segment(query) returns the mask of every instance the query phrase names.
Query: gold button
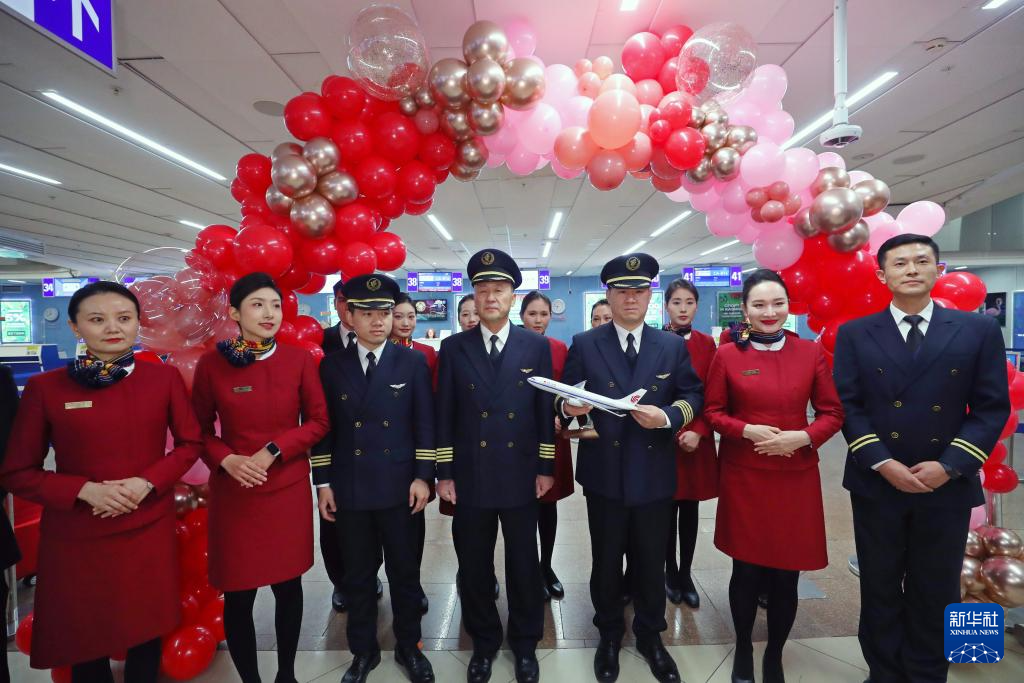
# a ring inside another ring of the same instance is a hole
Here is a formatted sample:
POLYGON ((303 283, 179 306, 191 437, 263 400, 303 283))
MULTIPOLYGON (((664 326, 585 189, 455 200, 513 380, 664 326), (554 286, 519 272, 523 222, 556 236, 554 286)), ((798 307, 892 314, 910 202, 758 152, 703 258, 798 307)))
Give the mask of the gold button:
POLYGON ((360 421, 356 421, 354 426, 356 427, 354 428, 361 428, 362 424, 360 421))
POLYGON ((655 392, 658 391, 658 386, 656 385, 652 385, 651 390, 651 391, 655 392))
POLYGON ((385 448, 384 450, 384 454, 390 454, 390 450, 389 448, 385 448))
POLYGON ((932 409, 933 412, 937 413, 941 411, 941 406, 939 405, 933 405, 931 409, 932 409))
POLYGON ((897 432, 892 432, 890 435, 892 439, 898 439, 899 437, 899 433, 897 432))
POLYGON ((385 427, 389 427, 390 424, 388 420, 384 420, 383 422, 383 426, 385 427))
POLYGON ((481 413, 481 417, 483 418, 487 418, 489 414, 487 414, 489 413, 485 411, 481 413))
POLYGON ((620 446, 620 442, 618 441, 614 441, 613 445, 614 447, 618 447, 620 446))
POLYGON ((514 446, 514 442, 509 441, 507 445, 508 448, 513 448, 514 446))
POLYGON ((879 374, 883 374, 883 369, 881 368, 877 368, 878 375, 879 374))
POLYGON ((901 408, 903 404, 902 403, 901 401, 897 400, 893 402, 893 407, 897 408, 901 408))
POLYGON ((931 443, 938 443, 941 441, 937 438, 932 438, 931 441, 931 443))
POLYGON ((513 420, 515 417, 515 413, 513 412, 509 412, 508 414, 508 418, 509 420, 513 420))
POLYGON ((523 381, 518 381, 517 385, 521 387, 525 384, 524 383, 523 381))
POLYGON ((485 441, 480 441, 480 443, 479 444, 481 448, 486 448, 487 444, 487 442, 485 441))
POLYGON ((653 446, 652 445, 648 445, 647 448, 648 451, 653 450, 653 446))
POLYGON ((362 451, 360 449, 356 449, 354 452, 355 455, 358 456, 362 455, 362 451))
POLYGON ((393 395, 397 398, 398 396, 399 398, 399 392, 395 391, 393 395))
POLYGON ((476 389, 475 388, 475 384, 471 383, 469 385, 469 389, 472 390, 476 389))
POLYGON ((615 383, 613 382, 609 382, 609 388, 613 388, 615 387, 615 383))
POLYGON ((959 370, 955 368, 951 370, 951 375, 955 376, 959 374, 959 370))
POLYGON ((341 396, 341 400, 347 400, 348 397, 347 394, 342 394, 341 396))

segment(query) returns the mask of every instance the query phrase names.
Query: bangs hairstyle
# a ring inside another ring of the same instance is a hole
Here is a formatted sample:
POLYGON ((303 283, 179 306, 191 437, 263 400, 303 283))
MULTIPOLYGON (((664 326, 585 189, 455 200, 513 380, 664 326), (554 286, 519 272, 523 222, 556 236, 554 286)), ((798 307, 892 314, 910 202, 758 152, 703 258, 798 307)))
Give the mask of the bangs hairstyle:
POLYGON ((681 289, 687 290, 689 292, 694 296, 695 301, 699 303, 699 294, 698 290, 694 284, 687 280, 679 278, 672 281, 665 290, 665 297, 664 297, 666 306, 676 292, 681 289))
POLYGON ((934 254, 936 263, 938 263, 940 256, 939 248, 936 242, 929 237, 922 235, 910 233, 900 234, 887 240, 882 244, 877 253, 877 257, 879 268, 884 270, 887 253, 893 249, 910 244, 922 244, 931 248, 934 254))
POLYGON ((231 288, 229 296, 229 300, 230 306, 236 309, 240 309, 243 301, 254 292, 264 288, 271 288, 279 297, 283 299, 281 291, 273 280, 268 274, 260 272, 253 272, 238 279, 231 288))
POLYGON ((593 304, 591 310, 590 314, 592 319, 596 309, 600 306, 610 306, 608 299, 602 298, 593 304))
POLYGON ((463 306, 466 302, 473 301, 475 302, 475 298, 473 293, 469 293, 462 297, 459 301, 457 308, 457 313, 461 316, 463 306))
POLYGON ((545 295, 537 290, 533 290, 524 297, 521 304, 520 313, 520 317, 524 316, 529 305, 536 300, 541 300, 545 302, 550 313, 552 310, 551 300, 545 295))
POLYGON ((77 323, 77 315, 83 301, 93 296, 108 293, 119 295, 129 300, 134 306, 137 317, 141 317, 140 312, 140 306, 136 295, 123 285, 115 282, 102 280, 84 286, 73 294, 69 303, 67 314, 71 321, 77 323))
POLYGON ((415 308, 412 299, 407 293, 401 292, 394 296, 394 307, 404 304, 409 304, 415 308))
POLYGON ((742 295, 742 300, 745 305, 748 301, 750 292, 757 285, 767 282, 771 282, 779 284, 783 289, 788 300, 789 298, 788 288, 782 278, 774 271, 762 268, 755 271, 748 276, 743 282, 742 295))

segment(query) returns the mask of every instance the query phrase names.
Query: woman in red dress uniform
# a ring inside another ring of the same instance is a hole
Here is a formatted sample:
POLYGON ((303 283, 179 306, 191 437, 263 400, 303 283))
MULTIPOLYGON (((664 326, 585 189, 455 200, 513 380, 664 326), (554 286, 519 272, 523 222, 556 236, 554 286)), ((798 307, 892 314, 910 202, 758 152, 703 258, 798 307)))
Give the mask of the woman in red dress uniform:
POLYGON ((243 683, 259 682, 252 610, 258 587, 270 586, 275 594, 278 662, 277 683, 294 683, 294 666, 303 606, 301 575, 313 565, 313 509, 309 480, 309 449, 329 430, 324 394, 314 359, 303 349, 274 343, 274 336, 282 324, 281 293, 268 275, 254 272, 239 279, 230 290, 230 316, 240 325, 240 337, 222 341, 198 361, 192 400, 204 435, 204 459, 211 470, 209 516, 209 571, 211 584, 225 592, 225 632, 230 654, 243 683), (215 434, 214 421, 220 417, 221 436, 215 434))
MULTIPOLYGON (((557 529, 557 501, 570 496, 574 490, 574 475, 570 440, 560 436, 556 437, 554 483, 551 489, 539 499, 538 526, 541 553, 540 557, 546 597, 560 599, 564 597, 564 587, 553 570, 551 564, 557 529)), ((552 313, 550 298, 537 291, 531 291, 522 301, 520 315, 525 327, 544 336, 550 322, 552 313)), ((568 351, 566 344, 551 337, 547 337, 551 350, 554 380, 560 382, 568 351)), ((556 433, 561 431, 561 419, 555 418, 556 433)))
POLYGON ((719 497, 715 539, 716 546, 734 559, 729 589, 730 603, 737 639, 732 681, 749 681, 754 679, 751 636, 760 582, 768 587, 768 642, 762 667, 764 683, 783 682, 782 651, 796 615, 798 573, 827 567, 826 542, 817 449, 842 427, 843 412, 822 347, 782 329, 788 315, 788 291, 776 272, 762 269, 751 274, 743 284, 743 311, 749 323, 733 342, 719 348, 710 367, 705 388, 704 416, 721 436, 719 497), (809 400, 815 411, 815 419, 808 425, 806 410, 809 400))
MULTIPOLYGON (((676 512, 673 517, 668 540, 666 563, 666 594, 675 605, 684 602, 691 608, 700 608, 700 598, 691 576, 691 570, 698 530, 698 515, 699 501, 712 499, 718 496, 718 465, 714 437, 710 427, 703 415, 699 415, 677 435, 676 459, 677 465, 676 512), (678 529, 679 559, 677 565, 676 552, 677 527, 678 529)), ((713 338, 692 328, 699 300, 699 291, 690 281, 678 279, 668 285, 665 296, 665 307, 670 319, 666 329, 683 337, 690 355, 691 364, 702 382, 706 381, 708 370, 717 348, 713 338)))
POLYGON ((201 452, 200 431, 178 369, 170 366, 134 362, 132 347, 139 331, 139 306, 135 295, 119 284, 103 281, 85 286, 72 296, 67 313, 70 327, 86 344, 87 356, 59 369, 36 375, 28 381, 13 427, 0 480, 11 493, 43 505, 30 665, 41 669, 71 665, 73 683, 112 681, 108 656, 127 650, 125 677, 129 683, 157 681, 163 635, 173 630, 180 620, 179 583, 173 485, 193 464, 201 452), (43 464, 51 444, 55 452, 56 471, 44 470, 43 464), (175 449, 165 452, 167 429, 173 434, 175 449))

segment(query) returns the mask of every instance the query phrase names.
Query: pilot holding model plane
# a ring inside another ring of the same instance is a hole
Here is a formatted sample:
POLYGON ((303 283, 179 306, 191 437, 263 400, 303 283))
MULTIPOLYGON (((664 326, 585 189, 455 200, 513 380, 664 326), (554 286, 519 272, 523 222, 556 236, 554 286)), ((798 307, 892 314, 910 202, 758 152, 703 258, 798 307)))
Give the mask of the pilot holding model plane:
POLYGON ((612 310, 613 322, 574 336, 562 378, 567 387, 537 387, 560 395, 554 405, 563 419, 590 413, 600 438, 580 441, 577 457, 577 479, 586 494, 593 560, 590 588, 601 638, 595 657, 595 677, 600 681, 615 681, 619 672, 618 656, 625 630, 622 596, 622 556, 628 548, 635 614, 633 625, 638 647, 658 682, 680 681, 676 665, 660 640, 665 628, 665 547, 676 484, 675 434, 698 414, 703 402, 702 385, 691 365, 684 341, 676 335, 645 325, 652 282, 660 267, 652 256, 639 253, 620 256, 606 263, 601 274, 612 310), (571 386, 585 381, 585 388, 571 386))

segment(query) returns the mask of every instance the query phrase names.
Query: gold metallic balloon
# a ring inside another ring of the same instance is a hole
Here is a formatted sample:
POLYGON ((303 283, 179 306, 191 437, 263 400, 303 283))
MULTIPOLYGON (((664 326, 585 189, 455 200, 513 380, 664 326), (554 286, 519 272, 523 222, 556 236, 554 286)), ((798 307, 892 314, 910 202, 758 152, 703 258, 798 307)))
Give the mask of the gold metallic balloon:
POLYGON ((960 582, 962 595, 971 594, 982 594, 985 589, 985 584, 980 573, 982 563, 979 559, 965 555, 963 562, 960 582))
POLYGON ((870 229, 866 222, 859 220, 854 226, 844 231, 830 234, 827 239, 830 246, 835 250, 842 253, 847 253, 855 251, 860 248, 870 240, 870 229))
POLYGON ((1023 546, 1021 537, 1014 531, 1000 527, 988 526, 986 527, 979 527, 978 532, 984 544, 985 550, 988 556, 1000 556, 1017 557, 1020 553, 1023 546))
POLYGON ((505 33, 498 24, 492 21, 480 20, 471 25, 464 34, 463 43, 463 53, 466 63, 472 64, 481 59, 489 59, 500 62, 507 58, 509 51, 509 42, 505 33))
POLYGON ((705 142, 705 149, 709 152, 713 152, 726 144, 728 133, 728 126, 717 123, 706 123, 700 130, 705 142))
POLYGON ((686 171, 686 174, 689 179, 694 182, 703 182, 707 180, 711 177, 713 172, 711 159, 705 156, 695 168, 686 171))
POLYGON ((707 110, 704 119, 704 125, 717 124, 727 125, 729 120, 728 114, 726 113, 724 109, 718 108, 707 110))
POLYGON ((747 126, 731 126, 729 130, 725 144, 743 154, 756 144, 758 140, 758 135, 754 128, 747 126))
POLYGON ((286 142, 280 144, 275 147, 270 156, 272 163, 282 156, 301 156, 303 152, 303 148, 298 143, 286 142))
POLYGON ((985 595, 1007 608, 1011 608, 1024 605, 1024 562, 1018 559, 1006 557, 993 557, 984 561, 981 570, 981 576, 986 588, 985 595))
POLYGON ((851 189, 847 187, 839 187, 823 191, 815 197, 810 207, 810 221, 819 230, 827 234, 839 233, 851 228, 861 219, 863 211, 863 205, 859 196, 851 189))
POLYGON ((176 516, 180 519, 196 509, 198 505, 195 493, 189 485, 183 482, 174 483, 173 493, 176 516))
POLYGON ((878 179, 868 179, 857 183, 853 187, 854 191, 861 197, 864 207, 864 217, 876 215, 885 209, 891 199, 891 193, 890 189, 886 183, 878 179))
POLYGON ((473 131, 470 126, 467 111, 463 110, 455 110, 445 109, 440 118, 440 131, 455 141, 463 141, 468 139, 473 136, 473 131))
POLYGON ((467 71, 465 89, 473 100, 484 105, 498 102, 505 90, 506 82, 505 72, 497 61, 489 58, 481 58, 470 65, 467 71))
POLYGON ((273 184, 267 187, 265 195, 266 202, 271 211, 280 215, 288 215, 293 202, 291 198, 283 194, 273 184))
POLYGON ((333 171, 320 178, 316 190, 329 202, 334 206, 340 207, 355 201, 358 197, 358 189, 355 179, 350 174, 339 171, 333 171))
POLYGON ((793 227, 796 233, 803 238, 808 239, 814 237, 819 234, 819 230, 811 223, 809 218, 810 208, 804 207, 797 211, 794 217, 793 227))
MULTIPOLYGON (((736 178, 739 173, 740 167, 741 154, 737 150, 730 147, 720 147, 711 155, 711 164, 712 172, 716 178, 722 181, 728 181, 736 178)), ((707 125, 704 130, 706 131, 708 127, 707 125)), ((719 124, 712 124, 716 126, 719 124)))
POLYGON ((414 116, 419 109, 419 106, 414 97, 410 95, 402 98, 399 102, 399 108, 402 113, 407 116, 414 116))
POLYGON ((329 137, 315 137, 306 142, 303 151, 303 155, 313 166, 319 176, 335 170, 340 162, 340 152, 337 146, 329 137))
POLYGON ((965 554, 968 556, 978 558, 984 558, 986 554, 984 543, 976 530, 969 530, 967 537, 965 554))
POLYGON ((480 171, 467 168, 457 162, 456 162, 451 165, 449 169, 452 176, 461 181, 466 182, 471 181, 478 177, 480 171))
POLYGON ((811 196, 816 196, 825 191, 836 188, 849 188, 851 184, 850 178, 845 170, 837 167, 828 167, 820 170, 817 176, 810 186, 811 196))
POLYGON ((504 107, 498 102, 488 105, 482 105, 475 101, 470 104, 468 111, 468 121, 472 131, 478 135, 487 136, 497 133, 501 126, 504 120, 504 107))
POLYGON ((481 169, 485 165, 488 158, 488 150, 481 138, 472 138, 460 144, 457 149, 456 163, 468 170, 475 171, 481 169))
POLYGON ((428 86, 423 86, 416 91, 413 96, 418 107, 425 109, 433 108, 436 104, 436 102, 428 86))
POLYGON ((306 196, 315 190, 317 182, 317 174, 315 168, 302 156, 290 155, 280 157, 272 163, 271 178, 273 183, 284 195, 294 199, 306 196))
POLYGON ((501 101, 504 105, 516 110, 526 109, 543 98, 545 91, 545 83, 544 70, 538 62, 527 58, 514 58, 506 68, 506 86, 501 101))
POLYGON ((703 126, 705 122, 705 111, 698 106, 695 105, 691 107, 691 126, 699 128, 703 126))
POLYGON ((295 201, 290 212, 290 219, 297 232, 306 237, 315 239, 325 237, 333 232, 335 223, 335 213, 331 203, 320 194, 313 194, 295 201))
POLYGON ((435 63, 428 75, 428 83, 431 94, 436 101, 444 107, 452 109, 458 109, 469 103, 470 97, 463 87, 468 66, 460 60, 452 58, 444 58, 435 63))

